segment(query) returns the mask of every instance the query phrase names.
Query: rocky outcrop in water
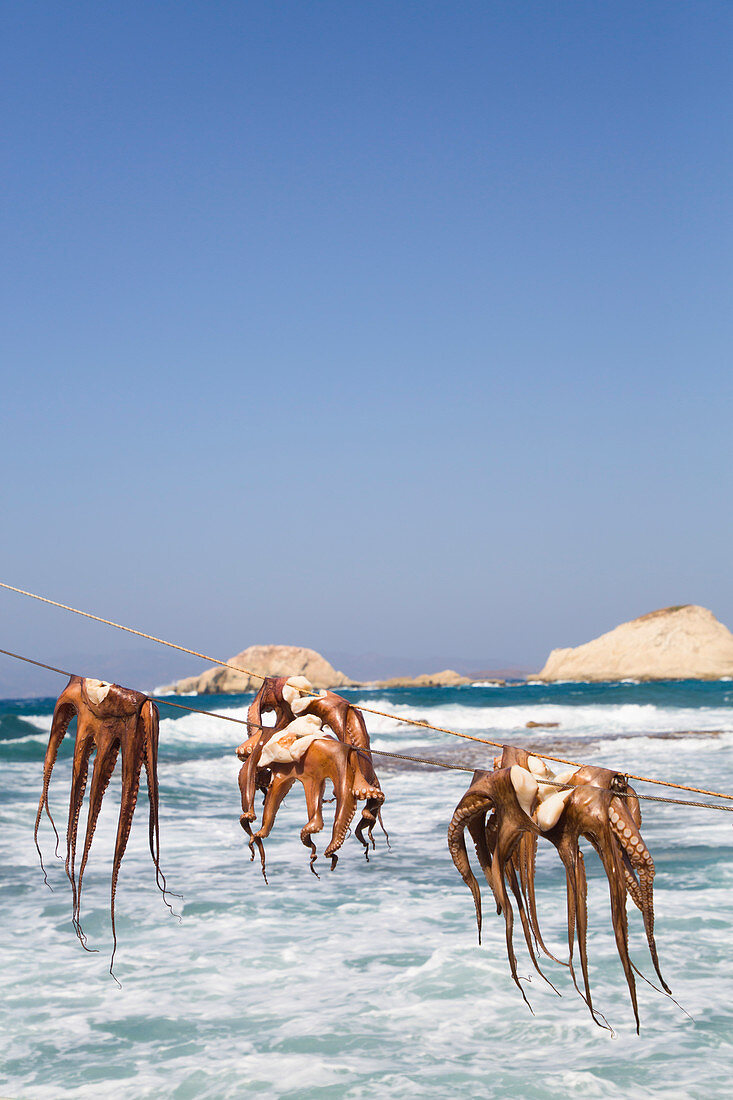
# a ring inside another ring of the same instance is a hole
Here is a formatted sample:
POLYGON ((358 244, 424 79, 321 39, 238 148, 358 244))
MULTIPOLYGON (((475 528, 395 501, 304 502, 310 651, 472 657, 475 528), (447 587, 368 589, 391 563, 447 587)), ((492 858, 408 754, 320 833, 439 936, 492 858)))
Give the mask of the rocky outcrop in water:
POLYGON ((545 681, 595 681, 685 679, 716 679, 733 675, 733 634, 708 610, 698 605, 683 605, 657 610, 625 623, 591 641, 576 647, 553 650, 538 678, 545 681))
POLYGON ((160 689, 160 693, 238 693, 259 690, 263 676, 306 676, 315 689, 351 686, 353 682, 342 673, 336 670, 322 655, 311 649, 304 647, 277 645, 253 645, 229 659, 230 663, 258 674, 255 678, 227 667, 216 666, 207 670, 200 675, 186 678, 160 689))
POLYGON ((376 682, 374 686, 386 688, 397 687, 452 687, 465 685, 473 682, 469 679, 452 670, 445 670, 434 674, 423 674, 413 678, 409 677, 398 677, 376 682))

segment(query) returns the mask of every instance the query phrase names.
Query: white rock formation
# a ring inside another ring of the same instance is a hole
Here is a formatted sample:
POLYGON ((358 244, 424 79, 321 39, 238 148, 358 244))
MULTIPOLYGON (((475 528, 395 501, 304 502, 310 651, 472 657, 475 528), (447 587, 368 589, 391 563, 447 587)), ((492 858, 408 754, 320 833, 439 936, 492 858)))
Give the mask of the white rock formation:
POLYGON ((218 666, 206 670, 202 675, 189 677, 160 689, 161 693, 236 693, 260 690, 262 676, 287 676, 293 680, 300 675, 307 678, 315 689, 349 686, 352 682, 342 673, 336 670, 327 660, 314 650, 304 647, 273 645, 253 645, 228 660, 231 664, 258 674, 255 678, 226 667, 218 666))
POLYGON ((461 675, 453 670, 447 669, 433 674, 424 674, 414 677, 398 677, 376 682, 374 686, 381 687, 448 687, 461 686, 471 683, 470 679, 461 675))
POLYGON ((597 681, 679 679, 715 679, 733 675, 733 634, 708 610, 698 605, 685 605, 657 610, 625 623, 589 642, 576 647, 553 650, 538 677, 542 680, 597 681))

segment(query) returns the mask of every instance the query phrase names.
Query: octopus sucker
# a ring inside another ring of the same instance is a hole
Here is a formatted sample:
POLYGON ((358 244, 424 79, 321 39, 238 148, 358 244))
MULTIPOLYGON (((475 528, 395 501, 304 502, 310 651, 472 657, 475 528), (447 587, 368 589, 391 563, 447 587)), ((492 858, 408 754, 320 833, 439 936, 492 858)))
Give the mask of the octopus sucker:
POLYGON ((72 924, 82 945, 88 950, 81 923, 81 899, 83 880, 101 806, 118 758, 122 757, 122 774, 120 808, 113 860, 110 899, 110 912, 113 946, 110 968, 111 973, 116 950, 115 902, 117 883, 137 801, 142 768, 144 764, 149 798, 149 845, 158 885, 169 908, 166 896, 166 881, 160 868, 159 803, 157 764, 159 716, 157 706, 144 694, 107 682, 72 676, 57 701, 44 762, 43 786, 36 816, 35 838, 45 878, 45 871, 38 841, 39 824, 44 808, 56 832, 48 805, 49 787, 59 747, 73 718, 77 719, 67 828, 65 869, 72 889, 72 924), (95 754, 89 791, 86 827, 78 876, 76 872, 77 839, 80 813, 87 785, 91 754, 95 754))

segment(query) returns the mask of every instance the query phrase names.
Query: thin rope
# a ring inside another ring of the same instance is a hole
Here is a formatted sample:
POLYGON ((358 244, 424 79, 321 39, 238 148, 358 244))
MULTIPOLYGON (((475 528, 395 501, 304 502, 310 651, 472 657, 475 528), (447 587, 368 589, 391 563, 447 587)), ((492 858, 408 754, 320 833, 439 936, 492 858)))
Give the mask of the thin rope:
MULTIPOLYGON (((446 769, 460 771, 473 774, 477 769, 469 764, 453 764, 435 759, 414 756, 370 748, 370 754, 393 759, 397 759, 446 769)), ((146 695, 149 700, 189 712, 203 715, 245 726, 249 729, 267 730, 271 728, 253 722, 172 702, 161 697, 146 695)), ((733 807, 694 801, 686 801, 645 794, 614 792, 619 797, 636 797, 643 800, 701 808, 706 808, 733 813, 733 807)), ((65 676, 78 675, 0 648, 0 653, 19 660, 65 676)), ((564 790, 575 789, 573 785, 547 778, 540 778, 540 783, 564 790)), ((366 755, 361 750, 355 749, 359 755, 366 755)), ((579 786, 592 786, 592 784, 580 784, 579 786)))
MULTIPOLYGON (((694 807, 705 808, 733 813, 733 807, 705 802, 682 800, 644 794, 614 791, 614 796, 626 798, 637 798, 650 801, 694 807)), ((371 754, 375 755, 429 765, 446 769, 463 771, 473 773, 478 769, 469 765, 452 764, 434 759, 416 757, 409 755, 389 752, 371 748, 371 754)), ((538 784, 552 786, 562 790, 573 790, 583 786, 595 786, 591 784, 580 784, 574 785, 546 778, 537 778, 538 784)))
POLYGON ((3 649, 0 649, 0 653, 47 670, 66 676, 71 676, 72 674, 68 672, 49 665, 3 649))
POLYGON ((249 728, 262 730, 270 728, 247 720, 240 719, 214 712, 203 710, 180 704, 171 702, 163 697, 149 695, 148 698, 153 701, 162 705, 169 706, 197 714, 205 715, 237 724, 243 725, 249 728))
MULTIPOLYGON (((13 592, 68 611, 179 651, 184 652, 222 667, 229 668, 261 681, 266 680, 266 676, 163 639, 25 590, 0 581, 0 587, 13 592)), ((359 706, 360 711, 387 718, 400 723, 433 730, 494 747, 503 749, 503 743, 465 733, 449 728, 434 725, 425 721, 396 715, 364 706, 359 706)), ((654 784, 733 801, 733 795, 628 773, 622 773, 627 779, 654 784)), ((578 762, 534 751, 530 755, 577 768, 583 766, 578 762)), ((302 688, 296 688, 302 694, 317 698, 319 693, 302 688)))

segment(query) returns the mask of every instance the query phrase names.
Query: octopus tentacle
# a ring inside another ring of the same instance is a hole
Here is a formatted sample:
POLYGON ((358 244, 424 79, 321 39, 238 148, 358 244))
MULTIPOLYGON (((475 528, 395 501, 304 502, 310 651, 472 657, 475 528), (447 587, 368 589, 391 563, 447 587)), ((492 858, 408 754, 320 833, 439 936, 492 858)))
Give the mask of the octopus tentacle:
MULTIPOLYGON (((510 863, 518 873, 522 894, 534 940, 547 957, 561 965, 567 965, 553 955, 546 946, 540 929, 536 906, 535 880, 536 857, 538 836, 536 832, 524 832, 520 839, 518 848, 511 858, 510 863)), ((524 748, 512 746, 503 746, 501 756, 495 759, 495 769, 505 768, 517 764, 523 769, 531 771, 534 767, 539 777, 552 777, 546 766, 524 748)))
POLYGON ((606 1020, 593 1004, 591 992, 587 948, 587 932, 588 928, 587 911, 587 883, 584 857, 577 844, 569 854, 572 870, 568 877, 569 888, 572 893, 574 908, 573 920, 568 922, 569 936, 571 943, 571 964, 572 962, 572 936, 571 927, 576 929, 578 948, 585 993, 579 991, 574 972, 571 967, 574 985, 587 1005, 594 1022, 603 1029, 611 1030, 606 1020))
POLYGON ((622 867, 627 891, 637 909, 643 914, 643 909, 644 903, 639 882, 635 875, 629 857, 624 849, 621 853, 623 862, 622 867))
POLYGON ((250 848, 254 854, 253 843, 257 845, 260 853, 262 874, 267 883, 265 860, 265 853, 263 841, 269 835, 274 823, 277 812, 283 800, 295 781, 293 778, 273 769, 273 777, 264 800, 261 828, 254 833, 251 833, 243 813, 240 822, 250 834, 250 848))
POLYGON ((34 841, 38 854, 46 885, 49 885, 41 851, 38 841, 38 831, 43 810, 45 810, 54 832, 56 840, 56 854, 58 855, 59 836, 48 804, 48 794, 52 772, 60 746, 71 722, 77 714, 77 704, 68 698, 68 689, 76 678, 72 677, 55 706, 49 740, 44 759, 43 786, 38 806, 34 831, 34 841))
POLYGON ((617 852, 607 845, 594 845, 601 859, 608 879, 612 921, 617 948, 628 986, 638 1034, 640 1029, 635 979, 629 953, 628 936, 628 926, 626 910, 626 889, 618 864, 619 857, 617 852))
MULTIPOLYGON (((377 813, 377 820, 384 835, 387 846, 387 848, 391 850, 389 834, 383 823, 381 807, 377 813)), ((370 827, 368 834, 371 841, 372 837, 372 828, 370 827)), ((372 839, 372 846, 375 847, 374 841, 372 839)))
POLYGON ((107 788, 117 760, 119 749, 119 742, 116 738, 107 736, 97 748, 91 779, 86 831, 82 858, 78 875, 73 918, 78 932, 82 936, 80 917, 81 898, 83 877, 104 794, 107 788))
POLYGON ((249 820, 248 820, 243 813, 240 817, 240 824, 249 837, 248 845, 250 850, 250 862, 254 861, 255 844, 259 851, 261 862, 261 868, 266 884, 269 884, 266 872, 266 859, 264 846, 260 838, 254 836, 249 820))
POLYGON ((517 961, 513 946, 513 931, 514 921, 513 912, 507 893, 505 881, 505 868, 511 853, 508 848, 507 839, 501 835, 501 828, 492 860, 492 885, 498 909, 503 913, 505 920, 505 938, 511 976, 529 1009, 534 1014, 532 1007, 520 982, 517 967, 517 961))
POLYGON ((160 866, 159 792, 158 771, 159 727, 159 710, 154 701, 148 700, 141 709, 139 720, 145 748, 144 764, 147 784, 149 807, 149 818, 148 825, 149 847, 155 869, 156 883, 163 896, 163 901, 173 915, 181 919, 175 912, 167 897, 168 893, 177 898, 181 896, 168 890, 166 877, 160 866))
POLYGON ((322 813, 323 799, 325 788, 325 779, 321 782, 310 777, 303 783, 306 800, 306 804, 309 820, 302 829, 300 835, 301 841, 310 851, 309 869, 316 877, 320 877, 315 869, 315 864, 317 860, 317 850, 312 838, 313 834, 322 831, 324 823, 322 813))
POLYGON ((570 965, 558 958, 547 948, 540 929, 537 911, 535 884, 536 859, 538 836, 533 833, 526 833, 520 840, 518 856, 520 879, 520 883, 527 910, 528 917, 535 941, 546 957, 562 966, 570 965))
POLYGON ((661 974, 654 934, 653 882, 655 874, 654 863, 629 810, 615 798, 608 809, 611 829, 619 844, 624 860, 624 872, 628 889, 630 878, 635 886, 628 890, 642 914, 647 941, 654 968, 666 993, 672 993, 661 974))
MULTIPOLYGON (((493 807, 493 801, 490 795, 482 790, 475 790, 473 784, 460 800, 450 822, 448 832, 448 846, 453 863, 471 892, 475 907, 479 945, 481 941, 482 919, 482 905, 479 885, 469 862, 464 833, 466 828, 473 819, 478 819, 482 828, 486 812, 493 807)), ((485 775, 489 773, 474 773, 474 783, 478 775, 485 775)), ((488 873, 486 878, 490 883, 490 877, 488 873)))
POLYGON ((331 858, 331 870, 334 870, 338 858, 334 855, 342 846, 346 838, 349 827, 355 815, 357 807, 357 801, 354 792, 354 772, 351 763, 351 752, 346 752, 345 759, 349 765, 340 769, 337 778, 334 782, 334 789, 337 800, 337 807, 333 825, 331 841, 325 850, 324 855, 331 858))
POLYGON ((282 676, 277 678, 266 678, 248 710, 247 719, 250 738, 238 751, 239 756, 248 745, 250 749, 245 758, 244 773, 240 781, 240 788, 242 792, 242 814, 251 822, 255 817, 254 803, 257 786, 257 776, 259 760, 264 746, 274 734, 282 730, 294 720, 295 716, 288 701, 283 694, 283 690, 288 680, 282 676), (273 727, 262 727, 262 719, 265 714, 275 712, 276 720, 273 727))
POLYGON ((77 736, 74 753, 72 778, 69 813, 67 828, 67 850, 65 868, 72 890, 72 924, 81 943, 85 947, 85 939, 76 919, 77 905, 77 886, 75 874, 75 863, 78 822, 82 803, 87 783, 89 760, 95 746, 91 730, 80 719, 77 730, 77 736))
MULTIPOLYGON (((113 861, 110 897, 110 910, 113 945, 109 971, 114 976, 113 967, 117 946, 115 915, 115 902, 117 885, 121 863, 126 848, 138 795, 143 758, 140 732, 135 720, 132 744, 122 742, 122 793, 113 861)), ((128 726, 128 736, 131 731, 128 726)))
POLYGON ((535 969, 540 976, 558 996, 562 996, 542 970, 538 962, 533 942, 533 932, 531 923, 528 917, 525 903, 513 862, 510 860, 507 864, 505 874, 516 900, 524 935, 529 955, 535 969))
POLYGON ((355 750, 355 772, 353 782, 353 788, 356 799, 367 799, 354 834, 365 848, 365 855, 368 863, 368 845, 363 836, 365 828, 373 849, 375 845, 372 831, 378 816, 381 824, 381 807, 385 799, 373 763, 369 734, 362 712, 347 700, 330 690, 323 696, 294 704, 299 714, 304 715, 310 714, 315 716, 336 735, 339 741, 355 750))

